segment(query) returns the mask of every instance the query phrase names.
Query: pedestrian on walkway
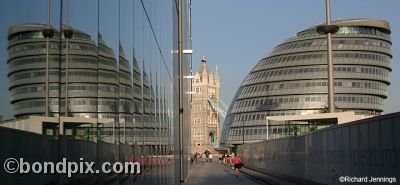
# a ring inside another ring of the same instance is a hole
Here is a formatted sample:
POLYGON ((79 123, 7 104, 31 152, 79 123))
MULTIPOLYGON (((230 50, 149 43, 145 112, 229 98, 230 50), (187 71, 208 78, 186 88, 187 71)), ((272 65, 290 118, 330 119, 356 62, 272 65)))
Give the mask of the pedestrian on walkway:
POLYGON ((232 158, 232 162, 234 166, 234 170, 236 171, 236 177, 239 177, 239 169, 240 169, 242 164, 241 159, 239 156, 240 155, 234 154, 234 157, 232 158))
POLYGON ((197 163, 197 152, 195 152, 195 155, 194 153, 192 163, 195 162, 197 163))
POLYGON ((219 164, 223 163, 223 159, 224 155, 225 154, 221 153, 219 155, 219 164))
POLYGON ((201 158, 203 163, 207 162, 206 161, 206 154, 204 153, 202 153, 201 158))
POLYGON ((229 165, 230 161, 229 155, 225 154, 224 153, 224 157, 223 162, 225 167, 224 170, 227 171, 228 163, 229 165))

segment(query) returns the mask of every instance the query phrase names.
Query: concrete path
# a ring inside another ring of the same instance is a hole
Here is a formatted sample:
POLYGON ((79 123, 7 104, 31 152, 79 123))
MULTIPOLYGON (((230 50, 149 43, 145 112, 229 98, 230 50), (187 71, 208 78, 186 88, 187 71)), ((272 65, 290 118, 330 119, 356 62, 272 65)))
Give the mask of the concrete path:
POLYGON ((183 185, 260 185, 260 182, 255 182, 253 178, 246 176, 248 175, 241 174, 237 178, 234 172, 231 168, 225 170, 223 165, 213 161, 212 163, 208 162, 205 163, 201 162, 193 163, 191 171, 187 180, 183 185))

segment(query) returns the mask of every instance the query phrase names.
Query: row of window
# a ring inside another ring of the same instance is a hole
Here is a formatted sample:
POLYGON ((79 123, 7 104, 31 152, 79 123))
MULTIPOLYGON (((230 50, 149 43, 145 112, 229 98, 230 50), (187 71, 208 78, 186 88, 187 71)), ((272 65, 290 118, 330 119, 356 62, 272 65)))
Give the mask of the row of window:
MULTIPOLYGON (((239 123, 237 122, 242 121, 252 121, 251 124, 256 122, 252 122, 256 120, 266 120, 264 119, 268 116, 283 116, 296 115, 300 115, 305 112, 303 111, 305 110, 287 110, 281 111, 283 110, 280 110, 276 111, 261 112, 251 113, 246 113, 234 114, 233 117, 233 124, 238 123, 239 126, 240 125, 244 124, 243 123, 239 123)), ((319 110, 314 110, 316 111, 311 113, 319 113, 319 110)), ((307 110, 310 111, 312 110, 307 110)))
MULTIPOLYGON (((282 137, 290 135, 294 135, 294 133, 299 134, 308 133, 308 132, 316 130, 321 128, 327 127, 327 125, 318 126, 314 125, 300 125, 292 126, 286 125, 288 126, 270 126, 268 130, 269 135, 269 139, 273 139, 282 137)), ((252 136, 252 139, 262 139, 262 140, 266 139, 267 128, 247 128, 245 129, 231 129, 229 133, 229 139, 232 140, 242 140, 244 136, 247 140, 248 136, 252 136)))
POLYGON ((134 94, 140 94, 141 96, 142 90, 142 89, 140 85, 134 84, 133 89, 134 94))
POLYGON ((141 81, 141 74, 139 72, 135 71, 134 72, 134 77, 133 75, 134 80, 141 81))
MULTIPOLYGON (((258 80, 270 77, 277 76, 286 75, 293 76, 297 74, 312 73, 326 72, 328 67, 324 66, 317 66, 315 67, 297 67, 282 69, 281 69, 258 71, 251 74, 247 77, 246 82, 250 82, 254 80, 258 80)), ((375 67, 365 67, 353 66, 351 67, 334 67, 334 71, 339 72, 365 73, 370 74, 379 75, 385 77, 387 77, 389 73, 390 72, 386 69, 379 68, 375 67)))
POLYGON ((301 101, 299 97, 292 96, 290 97, 282 98, 284 97, 278 98, 268 98, 244 100, 237 100, 235 103, 233 110, 244 107, 247 107, 259 105, 276 105, 279 103, 284 103, 282 102, 289 103, 293 103, 301 101))
POLYGON ((115 55, 114 56, 114 51, 109 47, 106 45, 105 45, 104 41, 100 41, 98 47, 99 45, 98 50, 99 54, 104 53, 105 53, 114 57, 115 55))
MULTIPOLYGON (((116 69, 116 61, 111 59, 100 57, 98 61, 96 58, 90 57, 78 57, 74 55, 69 58, 69 62, 70 68, 75 66, 79 64, 85 65, 89 64, 96 65, 99 63, 101 65, 111 66, 116 69)), ((17 66, 29 64, 29 65, 38 64, 45 64, 47 58, 43 57, 37 57, 33 58, 26 58, 14 60, 9 61, 9 66, 10 68, 17 67, 17 66)), ((58 57, 49 57, 49 62, 52 63, 57 62, 58 64, 59 59, 58 57)), ((65 59, 61 62, 63 66, 64 65, 65 59)))
MULTIPOLYGON (((111 66, 116 69, 116 61, 111 59, 100 57, 98 61, 95 57, 78 57, 74 55, 69 58, 69 62, 70 68, 75 66, 79 64, 85 65, 89 64, 94 65, 100 64, 101 65, 111 66)), ((17 67, 17 66, 29 64, 29 65, 36 64, 45 64, 47 58, 43 57, 38 57, 40 58, 34 57, 36 58, 27 58, 14 60, 10 61, 9 66, 10 67, 17 67)), ((53 63, 57 62, 58 64, 59 58, 57 57, 49 57, 49 63, 53 63)), ((65 61, 64 56, 61 64, 64 65, 65 61)))
MULTIPOLYGON (((266 129, 264 128, 247 128, 243 129, 231 129, 229 133, 229 137, 238 136, 255 135, 259 135, 262 136, 262 139, 265 139, 266 135, 266 129), (244 135, 243 134, 244 131, 244 135)), ((272 127, 270 130, 270 135, 272 132, 272 127)), ((241 139, 240 137, 239 139, 241 139)))
MULTIPOLYGON (((80 71, 70 71, 69 74, 70 78, 72 76, 91 77, 96 78, 99 76, 103 78, 113 79, 117 81, 118 81, 118 78, 116 73, 114 72, 100 72, 80 71)), ((45 71, 38 71, 34 72, 27 72, 18 74, 14 74, 10 76, 10 81, 15 81, 20 80, 45 76, 45 71)), ((49 71, 49 75, 52 76, 59 76, 59 71, 49 71)), ((65 76, 65 72, 61 72, 61 76, 65 76)), ((130 79, 131 78, 127 79, 130 80, 130 79)))
MULTIPOLYGON (((324 54, 320 53, 316 53, 312 54, 292 55, 277 56, 265 58, 261 60, 257 67, 258 68, 264 67, 278 63, 291 62, 303 60, 322 59, 326 60, 327 59, 327 55, 325 52, 324 54)), ((334 52, 333 55, 334 58, 348 58, 366 60, 371 60, 378 61, 386 63, 385 66, 389 66, 390 57, 386 55, 379 54, 365 53, 342 53, 334 52)), ((297 63, 293 63, 294 65, 297 63)))
MULTIPOLYGON (((326 95, 317 95, 313 96, 305 95, 300 95, 296 96, 276 97, 261 98, 253 99, 237 100, 234 105, 233 110, 254 106, 268 106, 271 108, 277 107, 281 104, 291 104, 301 102, 299 101, 306 102, 315 101, 319 100, 319 102, 326 102, 326 95), (321 99, 317 99, 317 97, 321 97, 321 99)), ((335 97, 339 102, 358 103, 363 103, 383 105, 383 99, 379 97, 375 97, 366 95, 353 96, 349 95, 336 95, 335 97)))
MULTIPOLYGON (((42 31, 32 31, 28 32, 20 32, 12 35, 8 37, 9 42, 13 42, 21 40, 32 39, 44 39, 44 37, 42 33, 42 31)), ((86 40, 91 41, 91 37, 89 35, 81 33, 75 32, 74 31, 73 38, 75 40, 86 40)), ((54 34, 53 38, 57 39, 57 38, 61 37, 59 32, 54 32, 54 34)), ((62 38, 64 38, 64 34, 61 34, 62 36, 62 38)))
POLYGON ((127 80, 131 82, 131 73, 130 72, 120 71, 119 75, 120 77, 120 79, 127 80))
POLYGON ((383 105, 383 100, 382 98, 372 97, 353 96, 352 96, 335 96, 335 101, 338 102, 353 103, 357 103, 372 104, 383 105))
MULTIPOLYGON (((46 43, 35 43, 33 44, 25 44, 12 47, 8 49, 8 54, 10 55, 15 54, 21 52, 33 50, 46 49, 46 43)), ((69 45, 70 52, 72 52, 72 50, 77 50, 81 51, 97 53, 97 47, 93 45, 89 44, 79 43, 74 43, 70 42, 69 45)), ((49 46, 50 49, 60 49, 60 47, 58 43, 52 42, 49 46)), ((66 49, 66 45, 64 43, 61 48, 66 49)))
POLYGON ((119 88, 120 93, 125 93, 131 95, 132 93, 132 87, 124 85, 121 85, 119 88))
POLYGON ((204 140, 204 136, 192 136, 193 140, 204 140))
POLYGON ((202 110, 202 105, 193 105, 192 103, 192 110, 202 110))
MULTIPOLYGON (((16 67, 22 65, 27 65, 25 64, 31 65, 36 64, 41 64, 46 62, 46 58, 44 57, 31 57, 29 58, 25 58, 13 60, 10 61, 8 65, 9 65, 10 68, 16 67)), ((49 59, 49 63, 53 63, 54 61, 58 61, 59 59, 59 57, 54 57, 50 56, 49 59)), ((93 59, 88 58, 87 57, 88 62, 93 59)))
MULTIPOLYGON (((327 85, 327 81, 325 80, 316 80, 311 82, 309 81, 296 82, 276 83, 272 83, 257 85, 248 86, 244 87, 242 91, 241 90, 241 95, 265 91, 270 91, 284 89, 302 89, 312 87, 326 87, 327 85)), ((386 90, 387 85, 384 84, 380 82, 354 81, 343 81, 335 80, 334 85, 338 87, 342 86, 347 88, 351 87, 356 88, 362 88, 371 89, 386 90)))
MULTIPOLYGON (((341 49, 345 45, 352 45, 369 46, 373 46, 380 47, 388 49, 390 49, 391 45, 391 44, 385 41, 376 40, 372 39, 345 39, 333 38, 332 43, 332 49, 341 49)), ((325 39, 316 39, 314 40, 299 41, 297 42, 284 43, 275 47, 273 51, 274 52, 275 52, 292 49, 307 47, 316 46, 326 46, 327 44, 327 40, 325 39)))
MULTIPOLYGON (((129 100, 125 100, 121 99, 119 101, 117 100, 103 100, 97 101, 99 100, 82 99, 78 99, 74 98, 76 99, 71 99, 69 105, 72 106, 82 106, 86 105, 93 106, 108 106, 113 112, 117 112, 118 111, 117 107, 120 106, 124 112, 128 112, 130 113, 134 108, 133 102, 129 100)), ((14 105, 15 110, 31 108, 43 107, 45 105, 45 101, 43 100, 34 100, 32 101, 19 102, 14 105)), ((151 103, 147 101, 143 102, 144 107, 147 113, 148 112, 153 112, 155 108, 154 103, 155 102, 151 103)), ((51 106, 56 106, 60 104, 60 106, 65 106, 65 101, 61 100, 63 101, 51 101, 51 106)), ((138 109, 140 109, 139 106, 138 109)))
MULTIPOLYGON (((241 125, 244 123, 240 123, 237 122, 246 121, 251 121, 252 124, 256 120, 264 120, 268 116, 285 116, 294 115, 313 114, 320 113, 320 110, 273 110, 275 111, 259 112, 246 113, 234 114, 232 115, 233 123, 231 124, 239 123, 237 125, 241 125)), ((376 111, 364 110, 352 110, 359 114, 366 115, 376 115, 377 113, 376 111)))
MULTIPOLYGON (((212 84, 216 84, 218 80, 214 78, 216 78, 213 74, 209 74, 209 83, 212 84), (210 83, 210 82, 212 78, 212 83, 210 83)), ((200 80, 202 79, 197 78, 195 79, 194 80, 193 78, 192 83, 196 83, 194 84, 199 83, 202 82, 200 80)))
POLYGON ((121 59, 120 57, 119 64, 121 69, 124 69, 130 71, 131 68, 129 64, 129 61, 125 60, 121 60, 121 59))
MULTIPOLYGON (((96 86, 85 84, 87 85, 69 85, 67 90, 74 91, 97 92, 98 89, 99 91, 100 92, 111 92, 113 93, 118 92, 118 87, 109 85, 103 86, 105 85, 96 86)), ((13 95, 23 94, 27 93, 42 92, 47 88, 44 85, 42 86, 27 87, 15 88, 11 91, 13 95)), ((132 90, 129 86, 121 86, 120 88, 120 92, 123 93, 132 93, 131 89, 132 90)), ((58 91, 59 90, 59 86, 50 86, 50 91, 54 90, 58 91)), ((61 92, 65 92, 65 87, 63 84, 61 87, 61 92)))
POLYGON ((193 130, 194 134, 199 135, 205 135, 203 133, 203 129, 201 128, 194 128, 193 130))

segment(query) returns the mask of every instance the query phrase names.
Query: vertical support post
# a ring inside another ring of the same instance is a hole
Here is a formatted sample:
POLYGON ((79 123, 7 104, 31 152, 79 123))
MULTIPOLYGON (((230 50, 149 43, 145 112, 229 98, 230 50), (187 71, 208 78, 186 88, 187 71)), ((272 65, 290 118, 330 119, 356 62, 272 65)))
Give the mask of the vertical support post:
MULTIPOLYGON (((331 113, 335 112, 334 93, 334 85, 333 72, 332 45, 332 33, 328 32, 327 35, 327 40, 328 60, 328 105, 329 113, 331 113)), ((330 10, 330 0, 326 0, 326 24, 328 27, 331 23, 330 10)))
POLYGON ((180 181, 184 183, 184 167, 183 162, 184 164, 183 139, 183 87, 183 36, 183 9, 182 0, 178 0, 178 56, 179 86, 179 149, 180 177, 180 181))
POLYGON ((267 116, 266 118, 266 130, 267 128, 266 133, 266 140, 269 140, 269 121, 267 116))
MULTIPOLYGON (((48 35, 46 38, 46 61, 45 78, 45 116, 48 117, 49 115, 49 42, 50 38, 48 35)), ((50 6, 51 8, 50 0, 48 0, 48 18, 47 29, 50 30, 50 6)))

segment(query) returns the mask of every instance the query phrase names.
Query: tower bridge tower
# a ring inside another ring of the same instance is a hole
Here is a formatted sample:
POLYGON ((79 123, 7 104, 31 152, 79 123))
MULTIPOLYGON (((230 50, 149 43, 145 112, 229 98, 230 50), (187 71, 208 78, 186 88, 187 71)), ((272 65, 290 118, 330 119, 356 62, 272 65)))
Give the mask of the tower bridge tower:
POLYGON ((206 149, 212 152, 214 147, 218 145, 219 139, 220 139, 219 116, 212 108, 208 101, 209 98, 213 99, 215 103, 219 105, 220 101, 220 78, 218 72, 212 73, 209 71, 205 57, 203 55, 200 65, 199 70, 195 74, 192 83, 192 90, 194 93, 192 97, 191 116, 191 129, 192 153, 199 152, 204 152, 206 149))

